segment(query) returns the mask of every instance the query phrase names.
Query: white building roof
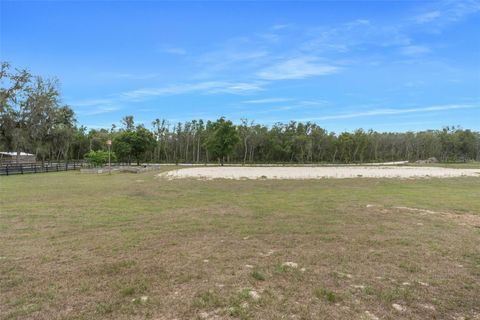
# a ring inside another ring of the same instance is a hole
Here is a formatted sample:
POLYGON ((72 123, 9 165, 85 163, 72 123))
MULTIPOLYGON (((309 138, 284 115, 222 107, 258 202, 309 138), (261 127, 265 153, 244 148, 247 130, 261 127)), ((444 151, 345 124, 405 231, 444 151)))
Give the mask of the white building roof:
MULTIPOLYGON (((6 155, 13 156, 17 156, 17 152, 0 152, 0 155, 6 155)), ((19 155, 22 156, 34 156, 34 154, 27 153, 23 152, 20 152, 19 155)))

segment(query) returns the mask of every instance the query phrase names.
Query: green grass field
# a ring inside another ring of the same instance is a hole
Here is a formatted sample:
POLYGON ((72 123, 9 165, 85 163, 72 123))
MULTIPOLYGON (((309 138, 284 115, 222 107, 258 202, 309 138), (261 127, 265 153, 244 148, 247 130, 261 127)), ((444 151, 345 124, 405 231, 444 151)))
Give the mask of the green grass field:
POLYGON ((156 177, 157 172, 136 174, 88 175, 75 172, 0 177, 0 319, 480 319, 480 178, 400 180, 392 179, 328 179, 303 181, 163 180, 156 177))

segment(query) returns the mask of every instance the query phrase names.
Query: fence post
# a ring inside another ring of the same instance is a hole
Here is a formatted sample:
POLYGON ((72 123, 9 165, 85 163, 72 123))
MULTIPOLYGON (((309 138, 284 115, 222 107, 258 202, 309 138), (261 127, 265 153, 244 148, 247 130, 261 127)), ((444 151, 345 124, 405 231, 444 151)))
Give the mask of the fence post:
POLYGON ((8 168, 8 163, 6 166, 6 174, 8 177, 9 173, 8 168))
POLYGON ((31 165, 33 166, 32 167, 34 168, 34 172, 37 173, 37 167, 36 163, 31 165))
POLYGON ((20 165, 21 171, 22 176, 24 174, 23 169, 23 165, 20 165))

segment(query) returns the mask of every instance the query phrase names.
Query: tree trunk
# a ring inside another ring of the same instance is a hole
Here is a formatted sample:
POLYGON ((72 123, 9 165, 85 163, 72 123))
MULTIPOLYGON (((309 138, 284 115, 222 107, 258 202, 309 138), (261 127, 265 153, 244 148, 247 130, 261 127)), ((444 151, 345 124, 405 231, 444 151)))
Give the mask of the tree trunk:
POLYGON ((247 155, 248 148, 247 143, 247 137, 245 137, 244 142, 244 149, 245 147, 244 157, 243 164, 245 164, 246 163, 247 155))
POLYGON ((197 163, 201 162, 200 161, 200 137, 198 138, 197 147, 197 163))

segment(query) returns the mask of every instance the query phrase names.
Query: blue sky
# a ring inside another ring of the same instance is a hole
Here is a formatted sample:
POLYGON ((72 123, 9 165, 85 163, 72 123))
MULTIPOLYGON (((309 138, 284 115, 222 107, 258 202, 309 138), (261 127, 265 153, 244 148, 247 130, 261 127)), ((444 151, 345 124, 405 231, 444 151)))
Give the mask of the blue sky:
POLYGON ((352 130, 359 127, 384 131, 418 130, 453 125, 480 130, 480 1, 384 1, 242 1, 179 2, 159 1, 0 1, 0 58, 17 67, 27 67, 35 74, 59 77, 64 101, 76 111, 78 122, 92 128, 107 127, 119 123, 122 116, 131 115, 148 126, 156 118, 163 118, 173 122, 199 118, 212 119, 225 116, 235 121, 245 118, 266 124, 289 120, 314 121, 331 131, 352 130))

